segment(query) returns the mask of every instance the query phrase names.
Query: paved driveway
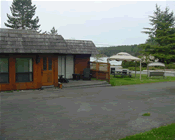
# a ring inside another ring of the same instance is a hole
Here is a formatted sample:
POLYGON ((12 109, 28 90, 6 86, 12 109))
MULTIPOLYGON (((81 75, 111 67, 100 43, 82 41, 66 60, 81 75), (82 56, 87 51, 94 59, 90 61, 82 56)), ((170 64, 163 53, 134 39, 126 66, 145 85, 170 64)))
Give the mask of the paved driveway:
POLYGON ((156 127, 159 127, 165 124, 175 123, 175 82, 166 82, 162 83, 146 84, 115 87, 85 88, 87 89, 68 89, 56 90, 50 89, 42 91, 34 91, 30 90, 22 92, 5 93, 1 93, 1 132, 2 136, 0 139, 15 140, 89 140, 110 140, 112 135, 116 139, 124 138, 124 137, 149 130, 156 127), (144 117, 140 115, 146 112, 150 112, 151 116, 144 117))

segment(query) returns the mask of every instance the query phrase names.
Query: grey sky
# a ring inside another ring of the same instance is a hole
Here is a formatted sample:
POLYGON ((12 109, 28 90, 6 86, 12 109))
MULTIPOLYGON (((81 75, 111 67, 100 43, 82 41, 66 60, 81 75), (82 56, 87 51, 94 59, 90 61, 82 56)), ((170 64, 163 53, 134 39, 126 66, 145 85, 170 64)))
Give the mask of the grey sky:
MULTIPOLYGON (((39 17, 42 31, 49 31, 53 26, 57 29, 59 34, 63 36, 66 39, 71 39, 71 38, 83 40, 91 40, 95 43, 97 47, 103 46, 116 45, 130 45, 144 43, 149 36, 140 32, 143 31, 143 27, 151 27, 149 23, 149 15, 151 16, 155 10, 156 3, 160 6, 162 10, 165 10, 166 6, 168 6, 170 10, 175 12, 175 1, 100 1, 64 1, 32 1, 32 4, 35 4, 37 7, 35 15, 39 17), (103 43, 105 45, 99 45, 103 43)), ((4 24, 7 20, 7 13, 11 15, 10 7, 13 1, 1 1, 1 28, 6 28, 4 24)))

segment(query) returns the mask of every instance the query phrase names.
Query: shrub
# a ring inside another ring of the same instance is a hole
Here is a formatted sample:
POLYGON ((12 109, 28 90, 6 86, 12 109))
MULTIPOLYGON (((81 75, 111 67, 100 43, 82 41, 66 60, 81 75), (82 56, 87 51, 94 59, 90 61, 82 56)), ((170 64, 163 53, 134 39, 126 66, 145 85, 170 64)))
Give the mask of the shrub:
POLYGON ((166 69, 175 69, 175 64, 167 64, 166 67, 166 69))
MULTIPOLYGON (((135 67, 128 67, 129 70, 134 71, 135 71, 135 67)), ((136 67, 136 71, 140 71, 140 67, 136 67)), ((141 66, 141 71, 146 70, 146 68, 142 67, 141 66)))
MULTIPOLYGON (((125 68, 131 67, 135 67, 135 62, 131 61, 132 62, 128 62, 122 61, 122 67, 125 68)), ((140 62, 136 62, 137 66, 141 65, 140 64, 140 62)))

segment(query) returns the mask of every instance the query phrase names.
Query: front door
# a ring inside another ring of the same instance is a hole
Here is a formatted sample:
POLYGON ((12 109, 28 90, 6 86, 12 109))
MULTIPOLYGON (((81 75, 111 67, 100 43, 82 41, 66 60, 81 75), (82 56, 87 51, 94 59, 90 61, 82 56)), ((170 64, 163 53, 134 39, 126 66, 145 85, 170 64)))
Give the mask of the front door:
POLYGON ((41 71, 42 79, 42 85, 44 86, 53 85, 53 66, 52 57, 50 56, 43 56, 42 59, 42 73, 41 71))

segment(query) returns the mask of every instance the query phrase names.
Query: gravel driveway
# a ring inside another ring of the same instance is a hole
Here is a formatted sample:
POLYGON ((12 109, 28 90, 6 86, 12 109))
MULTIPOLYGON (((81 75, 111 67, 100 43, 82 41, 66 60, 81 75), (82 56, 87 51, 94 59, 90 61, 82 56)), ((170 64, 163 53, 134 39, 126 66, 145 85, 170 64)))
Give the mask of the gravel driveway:
POLYGON ((15 140, 110 140, 112 136, 117 140, 124 137, 138 133, 150 130, 155 127, 159 127, 165 124, 175 123, 175 82, 165 82, 161 83, 146 84, 115 87, 107 87, 79 89, 51 89, 36 91, 29 90, 22 92, 4 93, 6 92, 1 93, 1 135, 0 139, 15 140), (151 116, 142 116, 142 114, 150 111, 151 116))

